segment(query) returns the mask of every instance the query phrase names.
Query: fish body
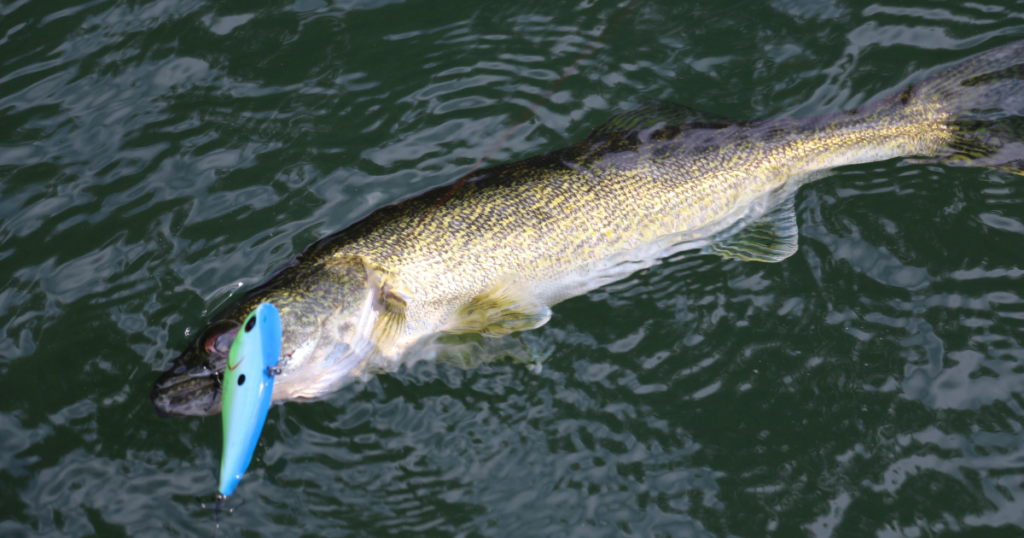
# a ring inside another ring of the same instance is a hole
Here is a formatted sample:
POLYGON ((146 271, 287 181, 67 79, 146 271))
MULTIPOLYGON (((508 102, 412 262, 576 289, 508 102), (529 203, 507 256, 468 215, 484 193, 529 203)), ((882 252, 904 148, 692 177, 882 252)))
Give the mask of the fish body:
POLYGON ((246 318, 231 345, 223 377, 222 406, 223 449, 219 483, 219 493, 223 498, 232 494, 249 465, 269 410, 274 382, 272 372, 276 369, 281 349, 282 326, 279 311, 271 304, 265 303, 257 306, 246 318))
POLYGON ((792 198, 799 187, 837 166, 908 156, 954 165, 984 166, 1020 173, 1024 165, 1024 130, 1018 121, 1024 107, 1024 41, 986 52, 890 96, 853 110, 815 117, 737 121, 654 100, 614 118, 580 142, 558 151, 479 171, 457 189, 441 187, 377 210, 352 226, 311 246, 255 289, 219 314, 154 386, 152 397, 159 413, 174 415, 216 413, 220 408, 213 386, 223 366, 225 349, 247 314, 261 302, 273 302, 281 311, 284 335, 274 401, 320 398, 347 381, 396 367, 404 351, 427 334, 469 332, 497 336, 541 326, 549 319, 552 305, 619 279, 677 252, 692 250, 752 261, 779 262, 797 251, 797 230, 792 198))

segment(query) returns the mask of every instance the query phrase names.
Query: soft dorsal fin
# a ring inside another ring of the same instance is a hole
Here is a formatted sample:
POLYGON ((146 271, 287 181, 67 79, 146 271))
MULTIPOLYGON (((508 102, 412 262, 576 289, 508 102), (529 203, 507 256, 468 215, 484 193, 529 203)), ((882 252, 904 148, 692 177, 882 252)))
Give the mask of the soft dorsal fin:
POLYGON ((796 220, 794 195, 791 194, 757 220, 735 234, 717 243, 704 247, 703 253, 717 254, 723 257, 749 261, 779 262, 794 254, 798 249, 798 229, 796 220))
POLYGON ((674 126, 678 127, 695 124, 705 127, 734 125, 737 121, 726 117, 699 111, 688 107, 654 99, 646 99, 637 108, 614 116, 601 126, 594 130, 591 136, 622 132, 638 131, 655 127, 659 123, 669 126, 674 126))
POLYGON ((467 303, 461 306, 442 330, 446 332, 457 333, 475 332, 488 336, 500 336, 514 332, 536 328, 547 322, 551 315, 551 309, 539 299, 527 283, 513 276, 507 276, 502 278, 486 292, 476 296, 467 303))

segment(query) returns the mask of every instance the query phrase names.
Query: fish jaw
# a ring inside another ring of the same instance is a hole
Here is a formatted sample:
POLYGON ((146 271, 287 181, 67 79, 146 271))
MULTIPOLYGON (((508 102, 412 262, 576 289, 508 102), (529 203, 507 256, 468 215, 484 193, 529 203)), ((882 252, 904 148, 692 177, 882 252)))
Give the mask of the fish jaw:
POLYGON ((210 323, 202 332, 155 382, 150 397, 158 414, 162 416, 204 416, 215 415, 221 411, 221 386, 227 361, 227 353, 222 353, 219 348, 229 350, 240 325, 229 318, 210 323))
POLYGON ((218 414, 221 410, 221 381, 223 377, 223 368, 219 371, 202 367, 189 369, 186 365, 188 358, 187 353, 178 358, 172 367, 163 373, 154 384, 150 397, 157 413, 163 417, 186 416, 208 416, 218 414))

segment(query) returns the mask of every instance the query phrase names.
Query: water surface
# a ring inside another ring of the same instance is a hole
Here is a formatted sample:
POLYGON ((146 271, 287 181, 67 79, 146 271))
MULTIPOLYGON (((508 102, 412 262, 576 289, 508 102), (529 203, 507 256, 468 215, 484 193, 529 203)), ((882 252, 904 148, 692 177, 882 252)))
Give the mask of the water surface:
MULTIPOLYGON (((215 491, 221 419, 159 419, 147 399, 152 383, 209 316, 308 245, 392 201, 460 177, 484 156, 493 164, 562 148, 644 98, 664 99, 734 118, 803 116, 847 109, 896 91, 965 57, 1024 37, 1024 6, 1019 2, 644 1, 604 38, 601 33, 626 4, 603 0, 573 2, 385 1, 206 2, 185 0, 16 1, 0 2, 0 445, 0 533, 4 536, 194 536, 212 532, 212 518, 192 498, 215 491), (507 131, 564 72, 597 45, 523 126, 507 131)), ((683 256, 556 307, 550 323, 517 339, 543 367, 505 358, 470 370, 427 362, 341 390, 322 402, 274 406, 249 473, 236 493, 248 503, 223 523, 228 536, 1024 536, 1024 211, 1022 178, 1001 172, 890 161, 844 168, 799 192, 800 251, 779 265, 725 261, 712 256, 683 256)))

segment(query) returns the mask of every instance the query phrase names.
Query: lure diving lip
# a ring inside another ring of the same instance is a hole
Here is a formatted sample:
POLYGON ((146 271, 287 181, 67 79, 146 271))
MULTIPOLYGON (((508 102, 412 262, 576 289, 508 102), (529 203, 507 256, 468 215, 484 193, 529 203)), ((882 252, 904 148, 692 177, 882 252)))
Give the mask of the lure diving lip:
POLYGON ((249 466, 269 410, 275 374, 281 349, 282 335, 281 319, 277 308, 269 303, 261 303, 247 318, 231 346, 223 380, 223 449, 218 490, 221 498, 231 495, 249 466))

